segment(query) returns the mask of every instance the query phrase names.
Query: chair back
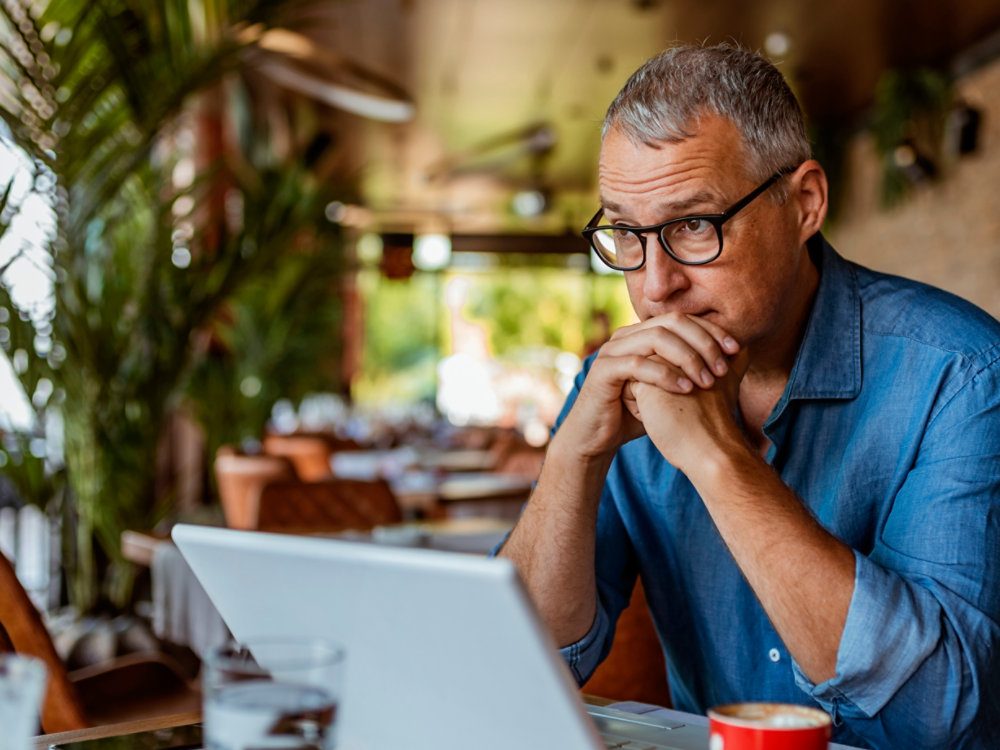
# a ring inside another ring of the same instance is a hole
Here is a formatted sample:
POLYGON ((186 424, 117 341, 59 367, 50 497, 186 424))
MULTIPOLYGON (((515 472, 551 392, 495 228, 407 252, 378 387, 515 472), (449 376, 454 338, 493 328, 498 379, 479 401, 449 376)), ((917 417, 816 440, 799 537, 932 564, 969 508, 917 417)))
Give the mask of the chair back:
POLYGON ((401 522, 402 514, 397 499, 388 484, 383 480, 368 481, 334 478, 318 482, 277 481, 266 483, 259 497, 257 528, 266 531, 301 532, 332 532, 350 530, 366 531, 380 525, 401 522))
POLYGON ((40 714, 42 732, 49 733, 85 728, 90 725, 85 717, 81 702, 75 688, 68 677, 65 665, 56 650, 51 637, 39 613, 17 577, 14 567, 4 555, 0 554, 0 628, 3 632, 0 642, 0 648, 39 658, 45 663, 48 675, 45 696, 40 714))
POLYGON ((254 455, 239 454, 228 446, 223 446, 217 453, 214 464, 214 470, 221 503, 227 526, 238 529, 257 529, 258 506, 261 489, 270 481, 294 480, 298 478, 293 464, 287 457, 260 454, 254 455))

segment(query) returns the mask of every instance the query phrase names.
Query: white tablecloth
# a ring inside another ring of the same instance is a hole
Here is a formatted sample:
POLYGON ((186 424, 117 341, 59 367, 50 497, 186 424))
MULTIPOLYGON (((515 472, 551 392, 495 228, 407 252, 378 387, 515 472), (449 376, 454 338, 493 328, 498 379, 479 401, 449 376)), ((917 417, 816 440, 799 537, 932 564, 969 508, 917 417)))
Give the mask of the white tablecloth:
POLYGON ((199 582, 175 545, 171 543, 158 544, 154 552, 151 569, 153 604, 153 628, 156 635, 165 640, 189 647, 200 656, 230 640, 230 632, 199 582))

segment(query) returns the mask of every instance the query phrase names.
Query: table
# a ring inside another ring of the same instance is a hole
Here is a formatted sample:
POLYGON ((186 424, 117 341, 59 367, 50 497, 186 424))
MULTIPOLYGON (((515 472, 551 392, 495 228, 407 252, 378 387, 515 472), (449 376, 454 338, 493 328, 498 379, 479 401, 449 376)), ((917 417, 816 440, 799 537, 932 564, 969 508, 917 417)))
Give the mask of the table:
POLYGON ((348 479, 371 480, 383 477, 389 482, 405 516, 432 515, 439 510, 449 516, 487 515, 515 519, 531 491, 532 478, 491 471, 496 458, 489 450, 432 451, 410 447, 387 450, 346 451, 333 454, 330 461, 331 472, 336 476, 348 479))
POLYGON ((531 491, 532 481, 524 477, 494 472, 461 472, 442 475, 424 470, 405 472, 388 480, 405 516, 419 511, 431 516, 436 508, 447 518, 475 516, 499 517, 512 520, 517 518, 531 491))
POLYGON ((446 471, 466 472, 473 471, 490 471, 496 466, 496 456, 491 450, 462 449, 460 450, 446 450, 418 451, 418 458, 417 465, 426 469, 434 469, 446 471))
MULTIPOLYGON (((31 750, 48 750, 54 746, 97 740, 108 740, 89 750, 166 750, 200 741, 200 712, 193 712, 149 719, 145 719, 85 729, 38 736, 34 739, 31 750), (176 730, 175 741, 157 745, 155 736, 151 741, 141 742, 136 738, 129 741, 129 735, 164 730, 168 734, 171 729, 176 730)), ((653 713, 661 718, 668 718, 699 726, 707 726, 707 717, 668 709, 656 709, 653 713)), ((635 704, 624 704, 608 699, 583 694, 584 702, 592 705, 618 707, 624 710, 639 711, 635 704)), ((859 750, 852 747, 836 743, 830 743, 829 750, 859 750)))
MULTIPOLYGON (((137 720, 38 736, 33 741, 32 750, 48 750, 50 746, 104 739, 120 738, 139 732, 147 732, 194 725, 201 721, 201 712, 185 713, 137 720)), ((121 744, 108 742, 109 750, 114 745, 121 744)))
POLYGON ((409 469, 450 472, 490 471, 496 466, 496 455, 489 450, 416 448, 409 445, 391 449, 356 450, 336 452, 330 457, 330 466, 333 474, 347 478, 367 479, 398 474, 409 469))
MULTIPOLYGON (((110 740, 123 739, 130 735, 137 733, 188 727, 198 724, 201 720, 200 711, 132 721, 84 729, 38 736, 33 741, 32 750, 46 750, 55 745, 106 739, 110 740)), ((126 750, 131 745, 138 747, 136 743, 109 742, 107 744, 107 750, 126 750)), ((597 705, 610 705, 613 701, 591 696, 583 696, 585 701, 597 705)))
POLYGON ((146 532, 127 530, 121 533, 120 544, 123 557, 127 560, 144 567, 152 567, 154 556, 157 548, 164 543, 170 543, 166 537, 146 532))

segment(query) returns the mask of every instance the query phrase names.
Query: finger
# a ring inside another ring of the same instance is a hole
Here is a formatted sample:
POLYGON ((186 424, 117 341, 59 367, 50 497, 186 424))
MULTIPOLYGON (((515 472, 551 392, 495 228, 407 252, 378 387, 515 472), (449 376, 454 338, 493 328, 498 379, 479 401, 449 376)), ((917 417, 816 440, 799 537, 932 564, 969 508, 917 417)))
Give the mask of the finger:
POLYGON ((739 351, 740 345, 732 335, 720 325, 702 317, 689 314, 671 313, 651 318, 643 323, 661 326, 677 332, 694 348, 699 352, 705 362, 718 377, 724 375, 728 370, 728 357, 739 351))
POLYGON ((734 355, 740 351, 740 345, 738 341, 722 327, 715 323, 705 318, 694 315, 686 316, 693 322, 699 325, 712 335, 722 349, 730 356, 734 355))
MULTIPOLYGON (((740 350, 740 344, 723 328, 717 324, 697 316, 677 313, 669 313, 616 329, 610 339, 616 342, 629 341, 627 348, 615 350, 619 353, 636 351, 635 347, 646 339, 632 339, 632 337, 651 330, 664 329, 671 331, 683 338, 691 348, 699 354, 712 375, 719 377, 724 376, 728 370, 728 358, 740 350)), ((713 379, 702 376, 700 363, 691 358, 685 368, 688 375, 704 387, 711 387, 713 379)), ((683 349, 678 351, 677 357, 692 357, 692 352, 683 349)), ((664 355, 667 350, 661 349, 659 353, 664 355)))
POLYGON ((583 386, 596 392, 603 392, 602 399, 618 401, 630 386, 630 382, 642 382, 675 393, 689 394, 696 386, 684 371, 656 354, 646 355, 647 347, 641 347, 642 353, 629 352, 612 355, 602 350, 595 361, 583 386))
POLYGON ((641 422, 641 416, 636 399, 631 389, 633 383, 631 382, 626 384, 622 394, 622 402, 627 411, 632 415, 632 417, 641 422))
POLYGON ((694 382, 683 369, 657 355, 653 355, 645 358, 627 358, 627 364, 625 368, 630 383, 648 385, 675 393, 684 394, 690 393, 699 385, 694 382))
POLYGON ((609 339, 609 341, 617 340, 629 335, 642 327, 643 323, 634 323, 632 324, 624 325, 613 331, 609 339))
POLYGON ((714 385, 716 377, 724 375, 727 370, 727 355, 709 331, 685 316, 661 316, 644 322, 614 342, 609 342, 607 354, 611 356, 622 356, 638 353, 660 358, 682 370, 687 378, 701 387, 708 388, 714 385))
POLYGON ((729 356, 736 354, 740 349, 740 343, 723 327, 705 318, 696 315, 671 313, 662 316, 658 316, 636 323, 620 327, 612 333, 611 339, 619 338, 650 327, 666 325, 670 327, 669 320, 674 319, 684 319, 700 326, 714 338, 720 348, 729 356))

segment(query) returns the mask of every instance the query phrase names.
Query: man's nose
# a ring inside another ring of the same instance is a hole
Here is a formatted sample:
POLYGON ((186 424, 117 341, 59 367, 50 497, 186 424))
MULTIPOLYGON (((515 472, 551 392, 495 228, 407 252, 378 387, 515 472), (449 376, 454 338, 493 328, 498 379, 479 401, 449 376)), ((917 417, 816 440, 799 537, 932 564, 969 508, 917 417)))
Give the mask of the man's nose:
POLYGON ((647 300, 654 301, 662 301, 667 299, 677 291, 685 289, 690 285, 685 266, 672 258, 663 247, 657 232, 649 232, 644 236, 646 247, 646 258, 644 267, 643 292, 647 300))

